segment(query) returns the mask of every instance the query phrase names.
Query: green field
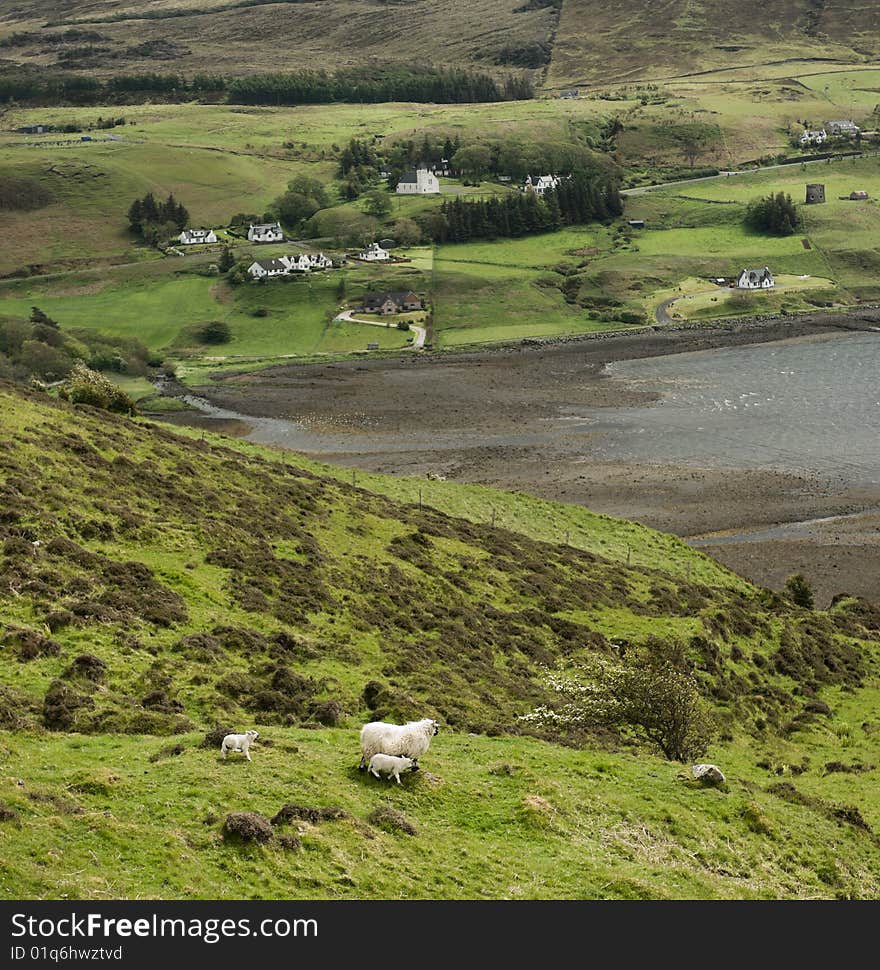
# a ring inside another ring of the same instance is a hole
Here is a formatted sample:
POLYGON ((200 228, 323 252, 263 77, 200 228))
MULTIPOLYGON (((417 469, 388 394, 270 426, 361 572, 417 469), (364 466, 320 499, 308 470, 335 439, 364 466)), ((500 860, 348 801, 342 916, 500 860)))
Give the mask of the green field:
MULTIPOLYGON (((138 338, 152 349, 166 351, 173 357, 201 356, 216 361, 226 358, 273 358, 365 350, 367 342, 378 342, 384 350, 405 347, 406 333, 331 321, 337 310, 338 275, 328 273, 301 279, 246 284, 235 289, 217 278, 182 273, 168 278, 84 284, 65 296, 54 296, 54 286, 20 284, 8 289, 0 304, 8 315, 26 316, 35 302, 65 329, 84 328, 138 338), (225 321, 233 332, 230 342, 215 346, 199 345, 193 334, 200 325, 215 320, 225 321)), ((67 280, 62 288, 71 289, 67 280)))
MULTIPOLYGON (((357 773, 357 731, 353 728, 316 731, 264 728, 248 765, 198 747, 202 735, 190 734, 169 739, 111 736, 4 736, 7 771, 26 780, 24 791, 3 779, 0 796, 22 819, 22 828, 0 827, 1 888, 6 898, 417 899, 745 899, 876 898, 879 854, 870 834, 833 818, 837 805, 856 805, 872 828, 880 823, 870 776, 823 774, 822 764, 839 758, 839 738, 828 728, 803 733, 797 742, 731 746, 712 752, 732 778, 725 791, 699 790, 678 767, 647 755, 616 751, 576 751, 528 739, 474 737, 445 731, 435 738, 420 774, 408 776, 400 787, 357 773), (300 848, 236 846, 223 842, 221 822, 230 811, 257 811, 270 818, 288 801, 305 807, 342 809, 346 816, 336 821, 297 822, 276 828, 278 836, 296 837, 300 848), (415 835, 384 831, 368 820, 374 811, 389 805, 415 828, 415 835), (811 768, 791 783, 789 773, 778 779, 774 769, 807 760, 811 768), (794 796, 813 800, 813 808, 787 800, 794 796), (177 744, 180 755, 161 755, 177 744)), ((875 738, 853 725, 845 755, 847 764, 877 757, 875 738)), ((878 695, 839 699, 837 725, 851 724, 878 695)))

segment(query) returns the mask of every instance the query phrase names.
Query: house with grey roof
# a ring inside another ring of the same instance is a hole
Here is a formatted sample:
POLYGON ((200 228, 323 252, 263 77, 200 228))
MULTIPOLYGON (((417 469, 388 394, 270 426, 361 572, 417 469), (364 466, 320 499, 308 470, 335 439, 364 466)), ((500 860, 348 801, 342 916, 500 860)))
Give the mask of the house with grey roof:
POLYGON ((739 289, 767 289, 775 287, 775 280, 769 268, 765 266, 763 269, 743 269, 737 278, 736 287, 739 289))
POLYGON ((436 175, 426 167, 420 165, 418 168, 404 172, 398 182, 396 190, 397 194, 436 194, 440 192, 439 181, 436 175))

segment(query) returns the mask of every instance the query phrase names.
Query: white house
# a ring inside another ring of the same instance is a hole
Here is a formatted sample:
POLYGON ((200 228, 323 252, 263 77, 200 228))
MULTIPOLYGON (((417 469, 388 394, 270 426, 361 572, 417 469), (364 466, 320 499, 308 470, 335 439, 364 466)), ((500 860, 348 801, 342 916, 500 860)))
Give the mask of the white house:
POLYGON ((323 253, 311 254, 302 253, 298 255, 286 257, 281 257, 282 261, 286 261, 290 272, 309 272, 313 270, 322 270, 332 268, 333 264, 332 259, 326 257, 323 253))
POLYGON ((405 172, 401 177, 397 185, 396 192, 400 194, 436 194, 440 192, 439 181, 436 175, 424 166, 405 172))
POLYGON ((538 197, 542 197, 548 190, 557 188, 560 183, 565 179, 570 178, 570 176, 549 175, 538 176, 534 179, 528 174, 522 186, 522 192, 533 191, 538 197))
POLYGON ((739 275, 736 285, 738 289, 760 289, 771 288, 775 286, 775 280, 769 268, 765 266, 763 269, 743 269, 739 275))
POLYGON ((390 253, 381 247, 377 242, 372 242, 358 254, 358 258, 365 261, 386 261, 390 259, 390 253))
POLYGON ((178 238, 180 243, 184 245, 190 245, 204 243, 217 243, 217 237, 214 231, 210 229, 186 229, 181 232, 178 238))
POLYGON ((279 222, 268 224, 250 224, 247 235, 249 241, 262 243, 283 241, 284 235, 279 222))
POLYGON ((251 277, 255 279, 260 279, 286 275, 290 272, 289 264, 283 256, 282 258, 267 259, 253 262, 248 268, 248 272, 251 277))
POLYGON ((283 256, 276 258, 256 261, 248 267, 248 272, 252 278, 257 279, 289 275, 293 273, 330 269, 334 266, 332 260, 322 253, 312 254, 303 253, 291 256, 283 256))
POLYGON ((801 146, 812 145, 819 145, 824 144, 828 136, 824 128, 817 130, 805 130, 800 137, 799 141, 801 146))

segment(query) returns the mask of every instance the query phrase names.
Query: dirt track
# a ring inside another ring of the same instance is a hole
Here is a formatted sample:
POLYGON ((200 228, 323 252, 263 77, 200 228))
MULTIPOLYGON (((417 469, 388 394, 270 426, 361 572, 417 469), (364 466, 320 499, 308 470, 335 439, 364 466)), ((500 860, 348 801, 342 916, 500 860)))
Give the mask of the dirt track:
MULTIPOLYGON (((824 332, 831 329, 827 317, 775 323, 736 332, 728 330, 663 332, 475 353, 285 366, 229 377, 197 391, 218 406, 248 415, 296 421, 297 434, 278 443, 317 455, 332 463, 394 474, 440 474, 450 479, 494 485, 588 506, 594 510, 633 519, 686 537, 880 508, 880 490, 844 490, 817 477, 752 470, 732 471, 590 460, 592 431, 577 422, 567 427, 565 413, 569 407, 618 407, 645 403, 653 397, 602 376, 605 362, 824 332)), ((793 571, 806 571, 823 600, 844 589, 876 598, 880 585, 876 522, 868 517, 845 535, 826 530, 784 541, 708 546, 704 549, 759 583, 778 587, 793 571)), ((233 434, 245 429, 232 424, 225 429, 233 434)))

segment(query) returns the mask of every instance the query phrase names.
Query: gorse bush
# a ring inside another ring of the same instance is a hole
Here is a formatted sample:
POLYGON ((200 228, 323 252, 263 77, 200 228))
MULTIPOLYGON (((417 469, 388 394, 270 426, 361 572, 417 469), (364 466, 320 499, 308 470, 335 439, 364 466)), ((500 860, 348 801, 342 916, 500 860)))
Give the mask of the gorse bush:
POLYGON ((814 609, 814 596, 813 591, 809 583, 803 574, 798 573, 791 576, 786 580, 785 587, 786 593, 795 604, 806 609, 814 609))
POLYGON ((710 717, 699 694, 697 683, 678 648, 658 642, 623 659, 615 660, 599 656, 567 673, 557 674, 550 678, 550 684, 564 702, 557 708, 541 707, 521 719, 539 725, 573 729, 597 727, 629 729, 657 745, 667 759, 684 762, 701 757, 705 752, 712 734, 710 717))
POLYGON ((75 404, 86 404, 106 410, 121 413, 134 413, 136 409, 135 403, 127 393, 103 375, 86 367, 82 362, 78 362, 73 366, 68 379, 58 393, 61 398, 75 404))

